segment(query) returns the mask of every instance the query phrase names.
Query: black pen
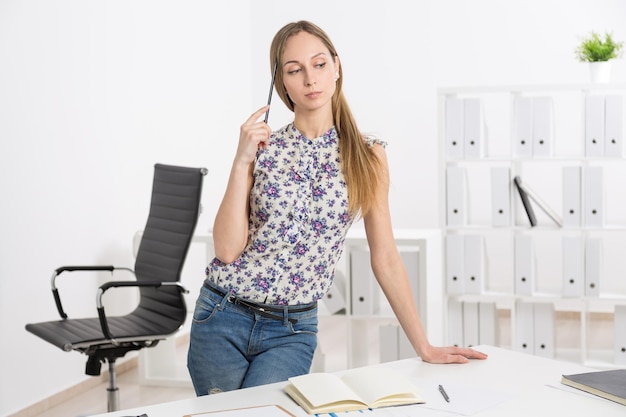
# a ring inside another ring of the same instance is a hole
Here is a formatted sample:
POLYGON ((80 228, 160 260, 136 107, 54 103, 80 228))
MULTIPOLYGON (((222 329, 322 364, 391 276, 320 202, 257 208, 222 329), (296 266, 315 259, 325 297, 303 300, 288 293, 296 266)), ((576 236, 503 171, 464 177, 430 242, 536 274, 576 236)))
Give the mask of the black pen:
MULTIPOLYGON (((277 67, 277 61, 275 61, 274 64, 272 76, 270 86, 269 94, 268 96, 267 105, 271 104, 272 95, 274 87, 274 83, 276 75, 277 67)), ((268 108, 265 115, 264 121, 267 125, 269 114, 269 110, 268 108)))
POLYGON ((439 385, 438 387, 439 391, 442 395, 446 402, 450 403, 450 399, 442 385, 439 385))

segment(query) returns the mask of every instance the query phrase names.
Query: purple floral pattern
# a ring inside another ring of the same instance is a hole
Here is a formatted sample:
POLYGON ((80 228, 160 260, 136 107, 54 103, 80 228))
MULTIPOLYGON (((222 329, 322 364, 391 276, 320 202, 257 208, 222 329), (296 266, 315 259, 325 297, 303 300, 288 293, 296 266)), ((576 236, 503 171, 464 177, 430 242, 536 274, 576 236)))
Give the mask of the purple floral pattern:
MULTIPOLYGON (((258 151, 253 175, 254 181, 250 194, 250 211, 248 244, 238 259, 230 264, 226 264, 215 258, 206 270, 208 279, 240 296, 257 302, 282 305, 292 305, 320 300, 330 288, 336 264, 341 255, 346 234, 354 219, 347 211, 348 203, 347 189, 341 168, 337 133, 334 127, 318 138, 308 139, 291 123, 271 134, 267 148, 258 151)), ((370 146, 375 143, 387 144, 375 138, 368 136, 367 141, 370 146)))

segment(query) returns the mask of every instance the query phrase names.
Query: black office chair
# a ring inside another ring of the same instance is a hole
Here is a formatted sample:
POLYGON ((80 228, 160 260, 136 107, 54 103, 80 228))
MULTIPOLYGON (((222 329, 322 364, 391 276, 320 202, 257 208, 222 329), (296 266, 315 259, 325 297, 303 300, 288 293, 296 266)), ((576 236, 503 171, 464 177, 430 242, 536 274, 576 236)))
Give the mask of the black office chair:
POLYGON ((108 411, 119 410, 119 395, 116 379, 115 363, 117 358, 123 357, 127 352, 155 346, 182 326, 186 317, 186 308, 183 293, 187 292, 180 282, 180 277, 200 212, 200 201, 203 179, 207 172, 206 168, 191 168, 156 164, 155 168, 149 216, 138 249, 134 269, 111 266, 64 266, 56 269, 52 276, 52 292, 61 320, 26 325, 26 330, 65 351, 76 351, 87 354, 86 375, 100 376, 101 364, 106 361, 109 369, 109 386, 107 390, 108 411), (61 273, 73 271, 108 271, 112 273, 117 270, 133 271, 137 280, 129 281, 111 281, 100 286, 96 295, 97 318, 69 319, 64 311, 55 281, 61 273), (139 301, 135 310, 125 316, 107 317, 102 302, 103 293, 112 287, 139 287, 139 301))

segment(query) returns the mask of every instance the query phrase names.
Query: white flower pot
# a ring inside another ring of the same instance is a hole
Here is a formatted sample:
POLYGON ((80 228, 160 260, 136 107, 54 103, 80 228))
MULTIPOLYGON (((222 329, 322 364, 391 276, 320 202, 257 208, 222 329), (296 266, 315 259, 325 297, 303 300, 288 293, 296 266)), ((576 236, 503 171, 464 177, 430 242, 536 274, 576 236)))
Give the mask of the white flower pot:
POLYGON ((610 82, 610 78, 611 62, 609 61, 603 61, 599 62, 589 62, 590 74, 590 78, 592 83, 606 83, 610 82))

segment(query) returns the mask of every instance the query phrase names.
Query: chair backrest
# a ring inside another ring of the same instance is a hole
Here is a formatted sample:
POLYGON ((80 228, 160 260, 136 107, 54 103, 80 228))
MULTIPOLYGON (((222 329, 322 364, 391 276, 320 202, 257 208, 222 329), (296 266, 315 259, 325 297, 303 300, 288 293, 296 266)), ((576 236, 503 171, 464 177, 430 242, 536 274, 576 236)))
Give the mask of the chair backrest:
MULTIPOLYGON (((206 168, 193 168, 156 164, 155 168, 149 216, 139 245, 135 265, 136 280, 179 281, 189 247, 193 236, 200 212, 200 201, 203 179, 207 172, 206 168)), ((175 287, 161 287, 157 289, 151 288, 141 288, 139 305, 135 313, 141 315, 142 311, 151 315, 155 313, 161 314, 164 321, 171 321, 174 327, 178 321, 184 322, 186 310, 183 294, 175 287)))

